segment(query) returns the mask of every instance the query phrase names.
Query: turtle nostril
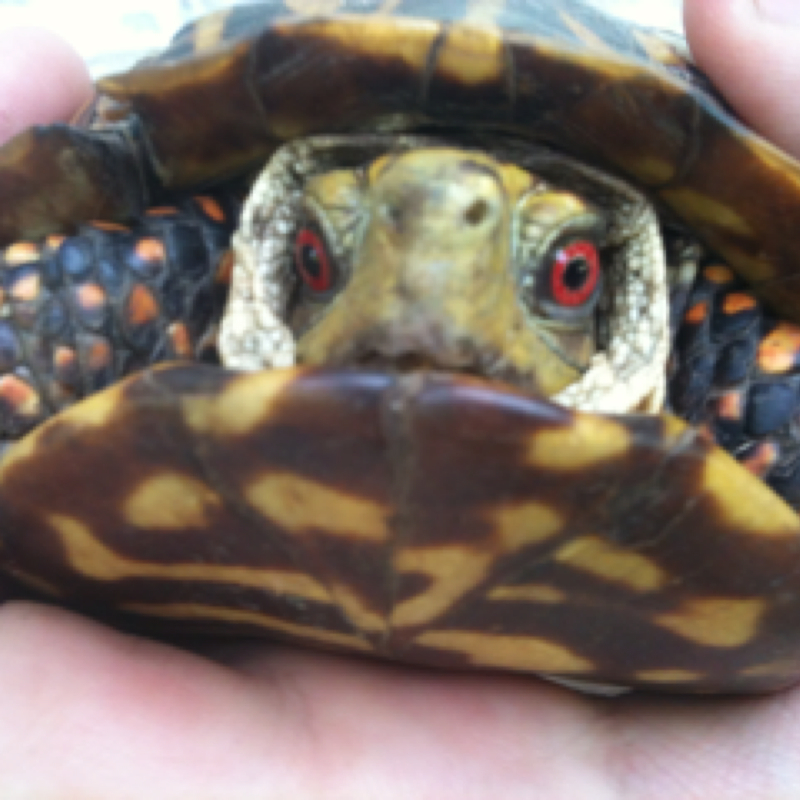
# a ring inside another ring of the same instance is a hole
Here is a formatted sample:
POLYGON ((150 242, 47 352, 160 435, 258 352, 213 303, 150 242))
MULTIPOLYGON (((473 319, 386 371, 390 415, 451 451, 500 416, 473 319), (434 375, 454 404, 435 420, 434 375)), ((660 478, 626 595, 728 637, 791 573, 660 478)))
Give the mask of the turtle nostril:
POLYGON ((484 199, 480 198, 473 201, 464 213, 464 218, 467 224, 473 225, 477 225, 484 220, 488 212, 488 205, 484 199))

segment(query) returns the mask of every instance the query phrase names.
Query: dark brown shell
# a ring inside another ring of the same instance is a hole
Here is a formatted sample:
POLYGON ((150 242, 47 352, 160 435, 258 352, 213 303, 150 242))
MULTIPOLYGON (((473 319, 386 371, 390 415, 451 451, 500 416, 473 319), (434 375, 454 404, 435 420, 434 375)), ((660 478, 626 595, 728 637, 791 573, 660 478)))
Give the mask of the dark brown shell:
MULTIPOLYGON (((606 417, 577 414, 479 382, 422 376, 399 379, 383 374, 278 372, 244 377, 192 366, 147 373, 74 407, 14 446, 0 467, 0 553, 7 574, 70 605, 116 615, 141 614, 216 632, 267 632, 306 642, 435 666, 499 667, 604 682, 692 691, 760 691, 789 684, 800 674, 799 518, 781 500, 695 431, 668 417, 606 417)), ((94 217, 134 218, 150 201, 247 172, 284 140, 316 132, 417 126, 484 127, 547 142, 644 186, 785 314, 800 319, 800 283, 795 275, 800 227, 800 166, 736 122, 685 62, 651 32, 627 28, 575 2, 508 0, 504 3, 343 0, 331 14, 315 14, 317 3, 295 0, 234 9, 187 28, 164 55, 100 84, 93 130, 58 125, 28 132, 0 151, 0 241, 42 235, 94 217)))
POLYGON ((800 322, 797 232, 800 228, 800 166, 739 123, 708 90, 690 65, 652 31, 633 29, 574 0, 506 0, 502 3, 449 1, 430 4, 407 0, 387 5, 381 0, 341 0, 330 13, 318 14, 319 3, 273 1, 217 13, 184 30, 165 54, 98 84, 100 121, 123 120, 124 128, 86 135, 57 126, 28 134, 0 153, 0 241, 48 232, 101 213, 122 219, 137 214, 163 184, 180 189, 219 180, 262 162, 281 141, 313 132, 427 124, 492 128, 543 141, 624 175, 655 194, 782 313, 800 322))
POLYGON ((276 371, 242 376, 211 368, 174 367, 156 371, 96 396, 48 423, 17 445, 0 469, 0 523, 5 561, 15 576, 71 605, 178 620, 184 630, 274 635, 342 650, 441 667, 498 668, 549 673, 586 680, 696 691, 737 691, 773 689, 795 680, 800 662, 800 576, 791 567, 800 557, 797 516, 724 454, 678 420, 654 417, 602 418, 568 412, 558 406, 468 379, 337 372, 276 371))

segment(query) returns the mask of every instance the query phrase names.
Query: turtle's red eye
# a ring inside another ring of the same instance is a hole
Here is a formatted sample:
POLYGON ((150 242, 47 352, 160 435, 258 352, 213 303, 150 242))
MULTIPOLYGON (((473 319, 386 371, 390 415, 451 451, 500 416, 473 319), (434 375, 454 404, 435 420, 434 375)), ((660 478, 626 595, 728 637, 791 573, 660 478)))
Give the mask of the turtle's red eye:
POLYGON ((335 272, 333 263, 320 234, 312 228, 302 228, 297 234, 294 247, 294 258, 296 270, 306 285, 313 291, 319 293, 327 292, 333 287, 335 280, 335 272))
POLYGON ((562 307, 577 308, 584 305, 593 298, 600 281, 600 261, 597 250, 594 245, 587 241, 577 241, 560 248, 554 255, 550 277, 550 291, 553 301, 562 307))

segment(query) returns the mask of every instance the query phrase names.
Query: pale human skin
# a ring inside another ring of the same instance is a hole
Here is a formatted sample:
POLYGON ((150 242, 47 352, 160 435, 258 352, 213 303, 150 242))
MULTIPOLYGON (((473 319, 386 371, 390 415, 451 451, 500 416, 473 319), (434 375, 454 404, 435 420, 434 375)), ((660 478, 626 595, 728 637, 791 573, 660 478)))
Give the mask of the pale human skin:
MULTIPOLYGON (((611 701, 583 697, 531 678, 440 675, 307 652, 275 644, 216 650, 213 660, 121 634, 62 611, 25 603, 9 603, 0 609, 0 796, 43 799, 159 798, 408 800, 546 798, 550 800, 769 800, 800 797, 800 689, 773 696, 732 699, 692 699, 631 696, 611 701)), ((775 25, 758 16, 752 0, 687 0, 686 21, 697 57, 747 118, 768 135, 800 156, 800 107, 792 88, 800 85, 800 30, 785 20, 775 25)), ((0 135, 5 136, 33 121, 63 118, 86 97, 88 83, 80 62, 52 38, 0 34, 0 135)), ((785 8, 796 7, 800 26, 800 2, 786 0, 785 8)))

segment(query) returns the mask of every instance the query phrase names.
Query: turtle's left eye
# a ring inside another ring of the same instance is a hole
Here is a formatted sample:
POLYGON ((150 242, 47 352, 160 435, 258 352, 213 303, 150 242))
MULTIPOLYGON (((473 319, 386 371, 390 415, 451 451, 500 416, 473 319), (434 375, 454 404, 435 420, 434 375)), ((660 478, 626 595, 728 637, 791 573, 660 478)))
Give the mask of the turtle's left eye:
POLYGON ((320 233, 312 227, 305 227, 300 229, 296 235, 294 246, 294 259, 295 269, 305 285, 313 292, 319 294, 324 294, 330 291, 335 285, 337 281, 337 272, 334 261, 330 254, 320 233))
POLYGON ((554 253, 549 274, 549 293, 553 302, 564 308, 579 308, 594 300, 600 285, 600 259, 596 248, 590 241, 576 241, 560 248, 554 253))

